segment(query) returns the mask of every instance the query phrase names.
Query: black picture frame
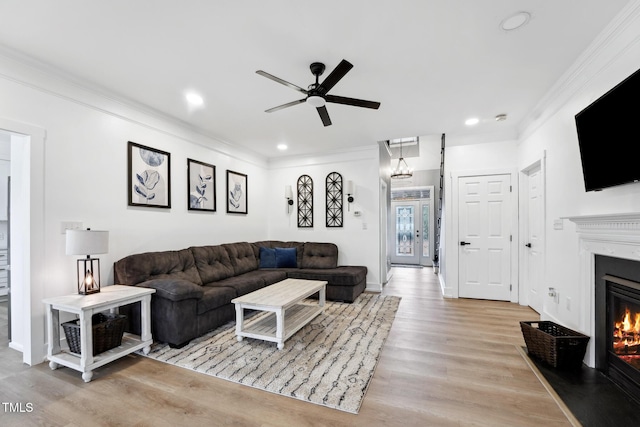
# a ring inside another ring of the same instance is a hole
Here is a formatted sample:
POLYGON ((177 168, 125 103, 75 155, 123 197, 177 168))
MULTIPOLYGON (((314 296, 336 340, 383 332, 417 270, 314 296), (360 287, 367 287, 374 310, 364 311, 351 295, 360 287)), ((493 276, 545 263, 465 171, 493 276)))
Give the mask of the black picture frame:
POLYGON ((216 212, 216 166, 196 160, 187 158, 187 210, 195 211, 216 212))
POLYGON ((246 174, 241 173, 229 170, 226 170, 226 192, 227 208, 225 212, 235 214, 248 214, 248 178, 246 174))
POLYGON ((138 207, 171 208, 171 174, 170 153, 129 141, 128 144, 128 205, 138 207))

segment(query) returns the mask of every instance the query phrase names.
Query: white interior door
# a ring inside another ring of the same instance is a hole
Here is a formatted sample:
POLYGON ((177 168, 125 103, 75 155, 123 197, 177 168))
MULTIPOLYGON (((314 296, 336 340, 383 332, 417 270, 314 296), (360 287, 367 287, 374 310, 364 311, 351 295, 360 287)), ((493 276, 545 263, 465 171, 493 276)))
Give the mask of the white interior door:
POLYGON ((511 223, 510 218, 511 206, 511 176, 506 174, 498 175, 458 177, 458 201, 459 215, 458 219, 459 249, 459 297, 511 301, 511 223))
POLYGON ((542 277, 544 270, 544 240, 543 236, 544 230, 544 190, 541 167, 539 163, 526 172, 526 188, 527 194, 526 198, 525 239, 523 275, 524 282, 524 287, 528 293, 528 305, 540 314, 542 311, 543 297, 542 286, 542 277))

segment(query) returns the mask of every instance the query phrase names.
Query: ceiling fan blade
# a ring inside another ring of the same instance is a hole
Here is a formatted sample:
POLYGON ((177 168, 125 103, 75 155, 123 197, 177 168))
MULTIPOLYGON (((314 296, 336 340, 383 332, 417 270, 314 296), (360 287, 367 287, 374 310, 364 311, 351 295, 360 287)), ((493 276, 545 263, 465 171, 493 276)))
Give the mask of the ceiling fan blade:
POLYGON ((342 79, 353 67, 353 65, 347 61, 343 59, 338 65, 327 77, 320 85, 318 88, 318 91, 323 94, 328 93, 330 89, 342 79))
POLYGON ((374 109, 378 109, 381 103, 377 102, 364 100, 345 97, 330 95, 326 95, 325 98, 326 102, 355 106, 374 109))
POLYGON ((308 91, 298 86, 281 79, 268 73, 261 70, 257 70, 256 73, 274 81, 286 86, 303 93, 307 95, 308 91))
POLYGON ((321 106, 323 107, 317 107, 317 110, 323 123, 325 127, 331 125, 332 123, 329 116, 328 112, 325 106, 321 106))
POLYGON ((294 101, 278 106, 266 110, 264 111, 270 113, 276 111, 306 102, 306 98, 294 101))

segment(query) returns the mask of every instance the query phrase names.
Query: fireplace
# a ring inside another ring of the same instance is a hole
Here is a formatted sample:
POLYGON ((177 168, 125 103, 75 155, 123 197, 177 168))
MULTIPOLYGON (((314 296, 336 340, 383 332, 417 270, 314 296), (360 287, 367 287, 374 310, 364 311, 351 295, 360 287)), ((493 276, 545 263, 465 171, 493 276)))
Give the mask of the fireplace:
POLYGON ((621 388, 640 403, 640 262, 632 260, 596 255, 595 260, 595 367, 606 375, 621 388))
POLYGON ((640 212, 631 213, 575 216, 567 218, 575 224, 579 238, 577 279, 579 293, 577 330, 591 336, 584 362, 590 367, 598 369, 614 381, 631 396, 640 402, 640 372, 636 366, 637 359, 631 352, 636 348, 632 341, 623 339, 632 335, 629 330, 620 332, 635 322, 634 312, 640 310, 640 212), (627 308, 629 312, 628 326, 618 326, 618 333, 623 335, 616 340, 616 323, 625 323, 627 308), (620 353, 613 349, 616 343, 620 353), (628 352, 624 355, 625 343, 628 352))

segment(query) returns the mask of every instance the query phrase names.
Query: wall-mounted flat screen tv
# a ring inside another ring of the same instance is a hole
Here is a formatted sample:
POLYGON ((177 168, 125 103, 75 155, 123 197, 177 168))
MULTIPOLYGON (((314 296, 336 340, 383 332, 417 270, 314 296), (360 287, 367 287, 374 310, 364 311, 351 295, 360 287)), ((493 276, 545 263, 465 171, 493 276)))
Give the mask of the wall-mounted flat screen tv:
POLYGON ((585 186, 586 191, 597 191, 609 187, 640 181, 640 126, 640 70, 638 70, 576 115, 575 117, 585 186))

